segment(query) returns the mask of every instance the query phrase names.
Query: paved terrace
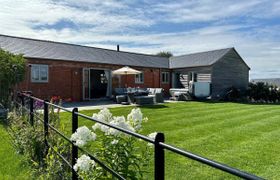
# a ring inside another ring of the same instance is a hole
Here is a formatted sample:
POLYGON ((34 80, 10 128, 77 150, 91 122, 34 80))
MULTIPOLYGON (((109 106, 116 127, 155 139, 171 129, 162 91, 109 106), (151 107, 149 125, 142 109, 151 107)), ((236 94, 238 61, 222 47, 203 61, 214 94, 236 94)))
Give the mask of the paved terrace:
POLYGON ((128 105, 117 104, 117 103, 111 100, 97 100, 93 101, 77 102, 73 102, 63 103, 62 106, 69 110, 71 110, 76 107, 80 110, 90 110, 106 108, 126 107, 131 106, 137 106, 136 104, 132 104, 128 105))

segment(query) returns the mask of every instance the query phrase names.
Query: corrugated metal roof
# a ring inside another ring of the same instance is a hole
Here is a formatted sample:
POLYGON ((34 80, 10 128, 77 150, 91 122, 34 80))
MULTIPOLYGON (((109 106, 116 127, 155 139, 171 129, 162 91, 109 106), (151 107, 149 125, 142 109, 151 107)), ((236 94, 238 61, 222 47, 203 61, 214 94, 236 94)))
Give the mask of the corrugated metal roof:
POLYGON ((213 64, 223 57, 226 54, 233 48, 225 48, 227 49, 214 50, 212 51, 202 52, 190 54, 179 56, 175 56, 170 58, 169 64, 169 68, 175 69, 176 68, 194 67, 203 66, 208 66, 213 64))
POLYGON ((25 38, 8 36, 4 35, 0 35, 0 48, 13 53, 18 54, 24 54, 24 57, 28 58, 38 58, 58 60, 63 60, 83 62, 102 63, 107 64, 111 64, 133 66, 149 67, 162 68, 169 68, 169 58, 161 57, 153 55, 149 55, 119 51, 119 52, 112 50, 98 48, 71 44, 56 42, 40 40, 25 38))

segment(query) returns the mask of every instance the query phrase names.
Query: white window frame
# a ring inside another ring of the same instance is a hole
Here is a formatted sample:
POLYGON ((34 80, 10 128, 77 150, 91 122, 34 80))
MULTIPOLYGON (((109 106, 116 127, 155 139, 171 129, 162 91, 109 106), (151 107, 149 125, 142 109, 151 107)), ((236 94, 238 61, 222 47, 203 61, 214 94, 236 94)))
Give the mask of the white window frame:
POLYGON ((168 84, 170 81, 170 73, 168 72, 161 72, 161 83, 164 84, 168 84), (163 77, 163 76, 165 76, 165 82, 163 77))
POLYGON ((30 76, 31 82, 36 83, 48 83, 49 77, 49 66, 44 64, 31 64, 31 71, 30 76), (33 79, 33 74, 34 68, 38 68, 39 70, 39 80, 33 79), (46 76, 47 76, 46 80, 43 80, 41 74, 41 72, 43 68, 46 68, 46 76))
POLYGON ((144 72, 142 72, 140 73, 135 75, 135 83, 138 84, 143 84, 144 82, 144 72), (141 82, 141 77, 139 76, 142 76, 142 80, 141 82))

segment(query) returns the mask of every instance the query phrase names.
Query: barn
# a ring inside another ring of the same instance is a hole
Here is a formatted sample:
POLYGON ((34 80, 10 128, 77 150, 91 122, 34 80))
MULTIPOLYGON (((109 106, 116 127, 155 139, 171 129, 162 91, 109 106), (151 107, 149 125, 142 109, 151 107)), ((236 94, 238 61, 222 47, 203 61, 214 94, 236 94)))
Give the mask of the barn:
MULTIPOLYGON (((224 96, 226 92, 229 88, 234 87, 238 89, 243 93, 247 89, 249 80, 249 67, 234 48, 228 48, 224 49, 210 51, 191 54, 179 56, 171 57, 170 60, 170 66, 169 66, 172 71, 173 82, 172 85, 173 88, 183 88, 188 89, 190 86, 190 81, 197 85, 197 87, 209 87, 210 94, 212 99, 219 99, 224 96)), ((199 95, 199 92, 196 93, 199 95)))

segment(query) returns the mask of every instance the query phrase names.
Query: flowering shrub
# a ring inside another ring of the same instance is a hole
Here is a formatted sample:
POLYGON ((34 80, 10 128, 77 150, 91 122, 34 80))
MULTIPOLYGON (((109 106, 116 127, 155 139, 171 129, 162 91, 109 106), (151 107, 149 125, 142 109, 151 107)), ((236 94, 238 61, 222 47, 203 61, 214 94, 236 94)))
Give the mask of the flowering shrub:
MULTIPOLYGON (((152 154, 151 148, 147 145, 142 146, 137 139, 131 136, 120 131, 101 124, 97 123, 92 126, 94 132, 90 132, 89 128, 83 127, 84 135, 78 132, 79 128, 76 133, 71 136, 71 140, 72 140, 77 144, 78 141, 81 140, 83 145, 90 141, 96 140, 94 145, 95 156, 108 165, 124 177, 128 179, 142 179, 145 172, 144 170, 149 164, 150 158, 152 154), (94 133, 94 139, 92 137, 94 133), (98 138, 96 139, 96 135, 98 138)), ((133 109, 126 117, 122 116, 118 116, 114 117, 108 109, 104 108, 99 113, 93 114, 92 117, 100 121, 131 131, 136 132, 140 132, 142 129, 142 123, 147 121, 148 119, 143 117, 142 111, 138 108, 133 109)), ((82 178, 89 177, 108 178, 112 178, 107 172, 91 161, 89 157, 83 155, 78 159, 76 164, 75 169, 82 178), (92 168, 88 168, 93 163, 92 168)))

